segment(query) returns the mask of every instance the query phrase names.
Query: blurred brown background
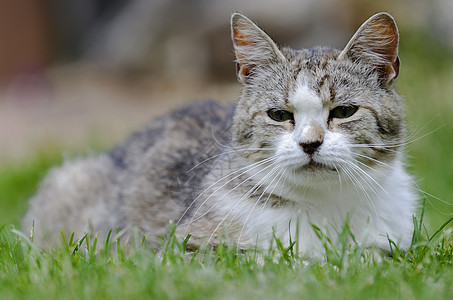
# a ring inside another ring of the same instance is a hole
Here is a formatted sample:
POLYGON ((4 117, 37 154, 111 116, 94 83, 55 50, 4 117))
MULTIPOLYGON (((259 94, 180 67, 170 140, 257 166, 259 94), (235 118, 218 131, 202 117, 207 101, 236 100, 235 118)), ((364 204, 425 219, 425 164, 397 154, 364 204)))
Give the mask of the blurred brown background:
POLYGON ((52 146, 73 148, 95 143, 108 147, 150 119, 186 102, 211 98, 221 101, 234 101, 240 89, 235 77, 229 30, 229 17, 233 11, 242 12, 255 21, 280 44, 303 48, 318 44, 342 47, 361 23, 377 11, 388 11, 394 15, 402 31, 408 30, 422 32, 436 40, 437 46, 453 49, 453 0, 395 0, 391 1, 337 0, 190 0, 18 0, 10 1, 2 0, 0 4, 0 163, 32 154, 36 149, 52 146))

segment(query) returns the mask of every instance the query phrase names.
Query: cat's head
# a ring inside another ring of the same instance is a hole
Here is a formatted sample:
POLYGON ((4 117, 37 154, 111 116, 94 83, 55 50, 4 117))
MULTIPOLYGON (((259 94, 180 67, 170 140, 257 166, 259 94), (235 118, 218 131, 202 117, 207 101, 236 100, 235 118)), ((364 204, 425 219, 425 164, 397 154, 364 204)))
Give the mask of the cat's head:
POLYGON ((404 136, 404 109, 401 97, 397 93, 393 84, 399 72, 398 43, 398 31, 393 18, 388 13, 380 13, 373 16, 360 27, 343 50, 320 48, 297 50, 279 47, 269 36, 245 16, 235 13, 231 19, 232 37, 236 58, 238 79, 243 85, 233 122, 233 142, 242 155, 251 162, 263 162, 276 175, 283 174, 296 184, 308 184, 339 179, 338 172, 351 179, 366 172, 384 167, 399 155, 399 147, 404 136))

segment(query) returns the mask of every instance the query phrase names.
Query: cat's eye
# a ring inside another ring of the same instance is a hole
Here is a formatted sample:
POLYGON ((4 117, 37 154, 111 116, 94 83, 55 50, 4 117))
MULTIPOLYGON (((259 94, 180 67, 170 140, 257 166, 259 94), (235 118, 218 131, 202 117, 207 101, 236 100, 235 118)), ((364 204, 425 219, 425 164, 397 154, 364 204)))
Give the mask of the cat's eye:
POLYGON ((355 113, 358 109, 358 106, 338 106, 336 107, 330 111, 329 118, 329 119, 336 118, 342 119, 350 117, 355 114, 355 113))
POLYGON ((269 109, 267 113, 269 117, 275 121, 280 122, 288 121, 289 120, 294 121, 294 114, 291 112, 285 110, 273 109, 269 109))

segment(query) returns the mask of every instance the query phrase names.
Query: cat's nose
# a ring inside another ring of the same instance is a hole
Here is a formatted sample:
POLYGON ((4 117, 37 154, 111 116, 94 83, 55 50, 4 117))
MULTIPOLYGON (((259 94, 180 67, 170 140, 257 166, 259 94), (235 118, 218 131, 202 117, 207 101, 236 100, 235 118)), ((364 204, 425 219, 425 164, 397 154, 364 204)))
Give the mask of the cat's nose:
POLYGON ((322 143, 322 141, 315 141, 313 142, 306 142, 308 143, 300 142, 299 144, 302 148, 305 153, 309 155, 313 155, 315 151, 319 148, 322 143))
POLYGON ((308 126, 306 126, 302 132, 302 136, 300 140, 299 139, 299 144, 305 153, 309 155, 313 155, 322 144, 324 140, 325 132, 321 124, 315 121, 311 121, 308 126))

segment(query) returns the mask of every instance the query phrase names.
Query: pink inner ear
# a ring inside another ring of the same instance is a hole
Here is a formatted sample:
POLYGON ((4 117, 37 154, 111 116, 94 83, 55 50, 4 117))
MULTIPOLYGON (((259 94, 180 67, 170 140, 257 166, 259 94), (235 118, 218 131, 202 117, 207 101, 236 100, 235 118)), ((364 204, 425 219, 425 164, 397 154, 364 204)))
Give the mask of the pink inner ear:
POLYGON ((376 66, 381 76, 388 80, 396 78, 399 72, 398 45, 398 30, 391 16, 384 14, 380 14, 365 23, 354 38, 348 51, 349 55, 355 59, 364 60, 376 66))
POLYGON ((394 79, 395 78, 397 77, 399 73, 400 63, 400 62, 398 55, 392 65, 393 69, 395 73, 394 79))
POLYGON ((374 52, 379 54, 386 58, 389 61, 394 62, 397 56, 398 40, 398 33, 395 25, 393 21, 386 18, 378 18, 369 24, 374 30, 375 36, 371 36, 370 47, 374 52), (373 45, 373 38, 374 40, 375 45, 373 45))
MULTIPOLYGON (((235 46, 235 48, 238 47, 249 46, 255 44, 255 43, 250 37, 250 35, 245 34, 246 29, 244 25, 240 25, 242 24, 240 22, 236 22, 233 27, 233 39, 235 46)), ((235 49, 235 53, 236 55, 237 61, 241 61, 243 59, 243 55, 236 49, 235 49)))
POLYGON ((244 64, 237 63, 237 73, 242 76, 247 77, 249 76, 250 72, 250 67, 244 64))
POLYGON ((397 77, 399 72, 398 44, 398 32, 395 23, 391 20, 386 17, 376 19, 376 24, 370 24, 376 26, 376 32, 377 36, 375 38, 379 39, 376 44, 375 48, 371 50, 373 50, 383 58, 385 59, 382 66, 380 67, 383 75, 387 77, 387 79, 392 79, 397 77), (383 47, 380 45, 383 44, 383 47))
POLYGON ((254 66, 255 65, 250 64, 242 63, 244 64, 237 63, 237 75, 242 82, 244 83, 248 83, 250 75, 254 66))
POLYGON ((247 46, 252 44, 255 42, 251 41, 251 40, 249 35, 244 34, 244 29, 240 30, 240 25, 236 25, 233 30, 233 35, 234 41, 237 46, 247 46))
POLYGON ((264 66, 273 61, 284 62, 286 59, 280 51, 277 46, 268 35, 247 18, 238 14, 234 14, 232 17, 232 41, 233 41, 237 64, 237 74, 240 80, 245 83, 253 76, 253 71, 259 65, 264 66))
POLYGON ((246 28, 239 23, 235 23, 233 27, 233 41, 235 45, 235 54, 237 59, 237 74, 240 79, 243 83, 247 83, 251 70, 255 66, 245 62, 245 58, 241 52, 236 49, 238 47, 249 46, 257 43, 253 40, 250 35, 245 34, 246 28))

